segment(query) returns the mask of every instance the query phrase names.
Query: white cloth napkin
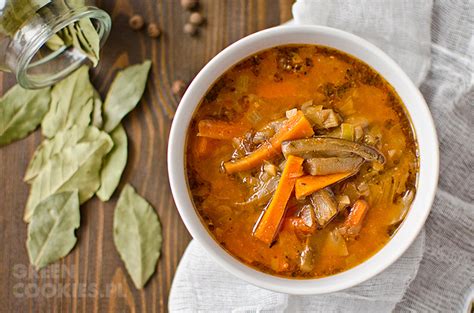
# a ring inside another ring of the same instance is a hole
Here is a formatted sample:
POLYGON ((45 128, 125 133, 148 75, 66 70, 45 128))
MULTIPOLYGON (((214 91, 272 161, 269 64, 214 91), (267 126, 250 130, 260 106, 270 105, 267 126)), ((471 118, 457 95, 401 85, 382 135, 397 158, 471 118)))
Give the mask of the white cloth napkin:
POLYGON ((474 216, 474 74, 473 54, 474 50, 474 3, 469 0, 460 1, 402 0, 298 0, 293 7, 293 13, 296 23, 325 25, 342 29, 356 34, 374 43, 394 58, 420 88, 431 109, 436 124, 440 142, 441 166, 439 186, 434 205, 423 232, 402 257, 385 271, 365 283, 344 291, 320 296, 291 296, 257 288, 229 274, 213 261, 196 241, 191 242, 182 259, 175 276, 170 294, 169 307, 170 312, 405 312, 466 312, 474 291, 474 246, 473 242, 474 216))

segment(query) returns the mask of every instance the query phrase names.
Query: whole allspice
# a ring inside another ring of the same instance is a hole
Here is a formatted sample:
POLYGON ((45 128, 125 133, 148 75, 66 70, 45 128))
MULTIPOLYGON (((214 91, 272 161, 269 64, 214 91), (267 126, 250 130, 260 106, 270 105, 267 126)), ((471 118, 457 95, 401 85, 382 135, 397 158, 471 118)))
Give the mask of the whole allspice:
POLYGON ((193 9, 198 5, 199 1, 197 0, 181 0, 181 6, 184 8, 182 9, 189 10, 193 9))
POLYGON ((147 33, 149 37, 153 38, 157 38, 161 35, 161 31, 157 24, 155 23, 150 23, 147 28, 147 33))
POLYGON ((180 97, 183 95, 187 87, 186 83, 182 80, 177 80, 173 82, 171 88, 173 94, 180 97))
POLYGON ((189 35, 192 36, 196 35, 198 30, 197 26, 190 23, 186 23, 183 28, 184 33, 189 35))
POLYGON ((129 18, 129 25, 131 29, 136 30, 140 30, 144 25, 144 20, 142 16, 137 14, 134 15, 129 18))
POLYGON ((201 13, 197 12, 194 12, 190 14, 189 18, 189 22, 194 25, 198 26, 204 23, 205 20, 201 13))

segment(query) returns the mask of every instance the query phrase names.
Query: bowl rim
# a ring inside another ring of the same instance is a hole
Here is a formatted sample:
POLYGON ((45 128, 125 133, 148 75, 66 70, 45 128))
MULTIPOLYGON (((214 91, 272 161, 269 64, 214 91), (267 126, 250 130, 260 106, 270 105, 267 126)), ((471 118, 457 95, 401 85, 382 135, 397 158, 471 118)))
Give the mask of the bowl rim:
POLYGON ((168 142, 168 174, 173 197, 183 222, 193 238, 197 240, 219 265, 234 275, 252 284, 269 290, 291 294, 322 294, 338 291, 352 287, 374 277, 395 262, 410 246, 421 230, 429 214, 435 196, 439 173, 439 149, 435 126, 426 102, 418 89, 400 67, 388 55, 371 43, 353 34, 330 27, 309 25, 293 25, 289 26, 278 26, 255 33, 241 39, 224 49, 205 65, 189 86, 180 103, 173 121, 168 142), (377 252, 359 265, 337 274, 321 278, 307 279, 293 279, 266 274, 244 264, 219 245, 212 237, 202 222, 194 207, 188 189, 185 168, 185 150, 187 130, 192 117, 202 98, 209 88, 222 73, 244 58, 262 50, 281 45, 298 44, 320 44, 340 50, 365 62, 383 76, 395 89, 404 103, 411 122, 418 146, 419 156, 419 169, 416 196, 408 213, 395 235, 377 252), (375 58, 370 63, 362 56, 375 58), (323 43, 332 40, 333 44, 323 43), (314 42, 306 38, 314 38, 314 42))

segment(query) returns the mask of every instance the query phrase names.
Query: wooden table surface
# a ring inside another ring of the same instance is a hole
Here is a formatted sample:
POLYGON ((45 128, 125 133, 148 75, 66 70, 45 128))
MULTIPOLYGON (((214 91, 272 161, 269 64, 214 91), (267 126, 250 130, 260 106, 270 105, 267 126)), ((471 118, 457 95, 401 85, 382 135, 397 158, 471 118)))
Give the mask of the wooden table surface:
MULTIPOLYGON (((197 37, 188 37, 182 30, 189 13, 184 11, 177 0, 98 0, 97 5, 109 13, 113 20, 113 30, 103 51, 100 65, 94 70, 93 81, 103 97, 117 68, 143 61, 146 57, 153 61, 152 71, 143 100, 125 120, 124 125, 129 137, 129 158, 119 189, 129 181, 154 207, 159 214, 163 227, 164 243, 157 270, 143 290, 136 291, 113 245, 112 234, 113 209, 117 199, 117 191, 109 202, 103 203, 94 198, 81 206, 81 226, 77 233, 78 241, 72 252, 64 259, 37 272, 30 267, 25 246, 27 229, 22 220, 23 212, 29 190, 28 186, 22 179, 29 161, 36 147, 42 140, 39 130, 22 140, 0 149, 0 312, 166 312, 169 291, 178 262, 191 238, 181 221, 172 198, 168 181, 166 158, 169 130, 178 101, 169 89, 175 79, 190 81, 211 58, 234 41, 262 29, 277 25, 290 19, 292 0, 201 0, 200 11, 208 20, 197 37), (147 22, 156 22, 164 32, 160 39, 149 39, 144 31, 136 32, 127 27, 130 14, 141 14, 147 22)), ((12 75, 0 73, 0 96, 15 83, 12 75)))

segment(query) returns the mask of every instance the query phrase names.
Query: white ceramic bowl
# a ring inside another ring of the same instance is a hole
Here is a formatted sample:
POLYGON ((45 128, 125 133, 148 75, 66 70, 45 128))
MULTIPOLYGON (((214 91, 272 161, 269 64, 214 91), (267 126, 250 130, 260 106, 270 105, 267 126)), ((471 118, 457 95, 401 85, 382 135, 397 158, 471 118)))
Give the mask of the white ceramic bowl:
POLYGON ((332 28, 316 26, 285 26, 265 30, 251 35, 242 39, 226 48, 215 57, 203 68, 190 85, 182 99, 173 122, 169 139, 168 156, 168 164, 169 176, 172 192, 181 217, 190 233, 221 266, 236 276, 262 288, 290 294, 319 294, 333 292, 354 286, 378 274, 398 259, 412 243, 422 228, 431 208, 437 186, 439 167, 439 155, 437 137, 433 121, 425 101, 417 88, 397 64, 381 50, 365 40, 352 34, 332 28), (201 221, 193 206, 187 186, 185 168, 186 135, 193 113, 208 89, 225 71, 241 60, 264 49, 287 44, 315 44, 328 46, 343 51, 356 57, 370 65, 386 79, 396 90, 409 112, 419 146, 420 164, 417 193, 411 208, 403 223, 392 239, 377 253, 361 264, 347 271, 328 277, 304 280, 278 277, 260 272, 242 263, 225 251, 210 235, 201 221))

